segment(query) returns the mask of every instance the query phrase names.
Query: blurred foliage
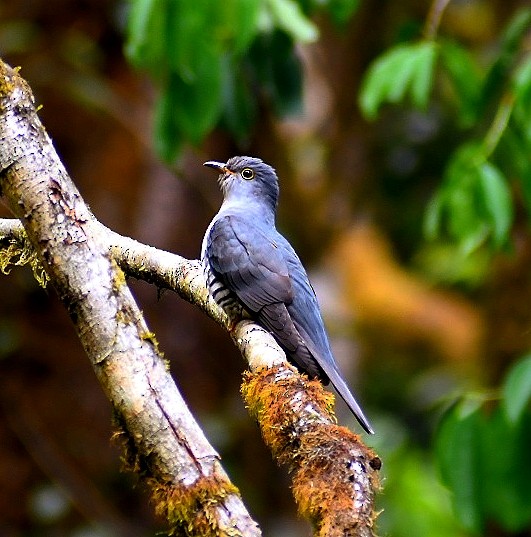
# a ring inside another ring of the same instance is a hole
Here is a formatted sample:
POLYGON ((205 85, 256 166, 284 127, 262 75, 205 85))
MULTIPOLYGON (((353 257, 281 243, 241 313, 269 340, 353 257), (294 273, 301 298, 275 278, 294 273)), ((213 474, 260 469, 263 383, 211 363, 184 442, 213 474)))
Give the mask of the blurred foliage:
POLYGON ((426 108, 433 80, 433 69, 437 51, 435 42, 424 41, 416 44, 397 45, 373 62, 369 69, 360 92, 360 106, 368 119, 375 119, 380 105, 384 102, 397 103, 403 101, 409 91, 413 104, 422 109, 426 108))
POLYGON ((528 408, 531 397, 531 357, 527 356, 512 366, 501 388, 501 404, 488 393, 472 393, 464 396, 445 413, 436 440, 436 452, 443 479, 454 493, 454 503, 457 515, 465 527, 477 533, 483 533, 488 522, 495 522, 507 532, 519 533, 529 527, 531 520, 531 487, 531 468, 525 462, 529 457, 529 449, 531 445, 531 413, 528 408))
POLYGON ((302 12, 298 3, 292 0, 228 0, 221 4, 214 0, 134 0, 131 4, 126 51, 132 63, 138 67, 147 69, 159 83, 161 90, 155 121, 155 139, 159 154, 169 162, 174 162, 184 141, 199 144, 223 116, 225 124, 239 140, 248 136, 252 120, 256 115, 255 85, 267 89, 279 103, 300 99, 301 85, 300 67, 293 57, 292 51, 294 42, 308 43, 317 39, 317 28, 302 12))
POLYGON ((385 480, 384 485, 385 491, 377 501, 378 507, 383 509, 378 526, 380 535, 389 535, 395 537, 457 537, 466 535, 453 516, 450 496, 447 489, 437 481, 437 473, 429 457, 410 443, 404 441, 400 445, 391 440, 391 450, 380 442, 379 452, 382 456, 389 471, 384 471, 385 480), (400 471, 394 470, 400 467, 400 471))
POLYGON ((256 96, 261 96, 272 101, 276 111, 280 116, 300 111, 302 95, 302 69, 294 45, 315 42, 319 36, 317 27, 304 12, 327 9, 338 25, 344 24, 358 7, 358 0, 335 0, 298 2, 294 0, 226 0, 221 4, 215 0, 131 0, 126 47, 127 56, 136 67, 147 69, 159 84, 161 92, 155 118, 155 141, 158 152, 168 162, 175 161, 184 142, 199 144, 220 121, 238 141, 242 141, 248 138, 260 101, 256 96))
POLYGON ((486 68, 458 43, 430 36, 416 43, 399 44, 392 47, 375 60, 367 71, 361 88, 359 101, 361 109, 368 119, 374 119, 383 103, 402 103, 408 95, 414 106, 425 110, 436 79, 446 77, 452 85, 452 93, 445 97, 454 108, 456 127, 465 130, 466 140, 458 147, 446 165, 441 186, 428 207, 425 222, 425 235, 432 240, 444 232, 468 253, 488 241, 497 249, 507 244, 513 219, 510 176, 516 163, 519 173, 517 177, 528 201, 531 185, 530 160, 523 155, 531 153, 531 141, 529 125, 531 94, 531 55, 525 51, 525 39, 528 34, 531 20, 531 8, 526 8, 518 12, 508 24, 500 39, 496 53, 486 68), (498 146, 504 148, 503 156, 497 153, 498 146), (490 128, 485 129, 485 121, 490 118, 490 128), (439 63, 440 76, 436 70, 437 59, 439 63))
MULTIPOLYGON (((525 8, 516 13, 501 35, 495 52, 486 67, 460 44, 431 35, 415 43, 398 44, 387 50, 371 64, 367 71, 360 92, 359 103, 365 117, 373 121, 384 103, 404 103, 407 96, 414 107, 425 111, 436 82, 450 81, 451 92, 441 90, 442 99, 454 108, 456 130, 462 131, 462 140, 448 160, 442 175, 442 182, 427 208, 424 224, 426 238, 433 240, 445 235, 457 243, 465 257, 487 243, 497 250, 510 244, 518 193, 522 191, 529 218, 530 214, 529 194, 531 186, 531 54, 528 49, 531 24, 531 8, 525 8)), ((531 360, 529 356, 514 364, 498 395, 477 392, 465 394, 445 413, 436 435, 435 453, 443 480, 453 493, 453 503, 457 517, 466 529, 481 535, 492 522, 508 533, 519 533, 531 527, 531 473, 527 463, 531 442, 531 360)), ((447 528, 442 534, 451 534, 447 528)))

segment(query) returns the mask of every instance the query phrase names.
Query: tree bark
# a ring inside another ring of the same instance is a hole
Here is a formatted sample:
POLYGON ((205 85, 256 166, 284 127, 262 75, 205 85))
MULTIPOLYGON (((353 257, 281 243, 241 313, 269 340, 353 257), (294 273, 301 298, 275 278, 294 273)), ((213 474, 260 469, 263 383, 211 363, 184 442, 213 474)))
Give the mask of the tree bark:
POLYGON ((0 171, 1 192, 15 216, 20 219, 49 279, 67 310, 98 378, 113 407, 122 430, 130 466, 144 475, 153 489, 157 510, 168 518, 171 532, 190 535, 260 535, 259 529, 246 510, 236 488, 229 480, 220 463, 219 456, 205 438, 177 389, 159 352, 154 336, 149 330, 126 284, 124 275, 110 254, 96 222, 62 165, 37 115, 29 85, 12 69, 3 62, 0 66, 0 171))
POLYGON ((258 421, 265 441, 279 463, 286 465, 293 478, 293 491, 301 513, 313 523, 316 536, 374 536, 374 497, 378 487, 379 458, 354 434, 336 424, 331 396, 318 381, 310 381, 287 363, 285 355, 269 333, 249 320, 229 319, 208 295, 200 264, 123 237, 101 225, 90 212, 60 162, 36 114, 30 89, 17 72, 2 63, 0 67, 0 171, 0 187, 14 214, 23 224, 25 233, 17 220, 0 220, 0 245, 9 243, 11 248, 0 252, 0 271, 22 259, 31 263, 35 275, 41 274, 38 259, 69 313, 97 375, 118 416, 131 468, 148 476, 160 512, 166 515, 173 531, 193 535, 260 535, 259 530, 246 511, 238 494, 221 467, 217 453, 210 446, 188 410, 165 367, 154 335, 149 331, 125 283, 123 272, 176 292, 183 298, 195 304, 227 330, 247 361, 251 371, 245 378, 241 390, 250 412, 258 421))

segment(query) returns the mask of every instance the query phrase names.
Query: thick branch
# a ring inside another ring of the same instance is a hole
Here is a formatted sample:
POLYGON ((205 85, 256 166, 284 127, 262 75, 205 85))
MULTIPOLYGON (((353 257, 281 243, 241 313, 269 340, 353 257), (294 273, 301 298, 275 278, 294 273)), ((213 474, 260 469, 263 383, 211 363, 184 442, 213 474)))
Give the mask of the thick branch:
MULTIPOLYGON (((252 373, 247 375, 242 388, 243 395, 252 415, 257 418, 265 441, 278 462, 286 466, 293 477, 293 490, 301 514, 313 522, 317 535, 330 537, 347 535, 365 537, 372 537, 375 517, 374 496, 379 487, 378 472, 381 463, 376 454, 364 445, 360 437, 337 425, 332 410, 331 396, 318 381, 308 381, 288 364, 284 354, 270 334, 250 321, 232 322, 208 295, 200 263, 143 244, 106 229, 101 224, 103 237, 117 262, 127 274, 175 291, 183 298, 195 304, 231 333, 234 341, 249 364, 252 373)), ((0 241, 3 235, 15 238, 21 231, 17 221, 12 219, 14 233, 9 233, 10 226, 0 219, 0 241)))
POLYGON ((203 270, 199 261, 186 259, 178 255, 157 249, 111 231, 100 224, 104 231, 102 233, 115 260, 128 275, 153 283, 159 287, 175 291, 184 299, 198 306, 209 316, 228 331, 253 372, 259 372, 262 368, 273 367, 280 364, 288 365, 285 354, 266 330, 248 320, 230 319, 226 314, 209 295, 205 282, 203 270))
POLYGON ((13 213, 22 221, 29 239, 59 296, 69 313, 98 378, 111 402, 121 424, 129 451, 129 461, 147 477, 154 490, 158 510, 167 515, 173 531, 193 535, 259 535, 259 530, 248 514, 236 490, 221 467, 218 455, 210 445, 184 403, 160 355, 153 335, 148 329, 118 267, 111 256, 97 224, 62 165, 36 113, 32 94, 26 82, 10 66, 0 63, 0 190, 13 213))
MULTIPOLYGON (((91 214, 83 215, 88 220, 79 222, 77 205, 70 204, 70 213, 74 213, 74 227, 81 227, 89 238, 94 238, 100 251, 110 252, 112 259, 129 275, 175 291, 183 298, 195 304, 227 330, 248 362, 252 373, 246 377, 242 389, 247 404, 252 414, 258 419, 264 438, 278 462, 287 465, 294 481, 294 492, 301 513, 313 522, 318 535, 343 535, 368 537, 373 535, 374 514, 374 496, 378 486, 379 459, 357 436, 336 425, 330 396, 318 382, 310 382, 287 363, 285 355, 269 333, 248 320, 229 319, 208 295, 200 263, 143 244, 109 230, 95 220, 91 214)), ((8 221, 0 221, 0 242, 4 236, 23 242, 20 226, 8 221)), ((143 324, 137 331, 143 344, 156 343, 143 324)), ((110 276, 111 292, 115 291, 113 283, 117 276, 110 276)), ((117 270, 107 256, 103 255, 113 271, 117 270)), ((57 276, 50 276, 57 287, 57 276)), ((58 267, 46 266, 47 272, 58 267)), ((126 286, 120 281, 120 290, 126 286)), ((80 198, 76 190, 76 203, 80 198)), ((115 321, 122 320, 115 314, 115 321)))
MULTIPOLYGON (((109 251, 116 262, 127 275, 153 284, 160 288, 175 291, 184 299, 200 308, 210 317, 228 331, 253 372, 259 372, 262 368, 273 367, 280 364, 288 365, 286 356, 269 333, 259 326, 247 320, 239 321, 230 319, 210 296, 206 287, 202 268, 198 260, 189 260, 178 255, 146 245, 128 237, 123 236, 107 228, 95 220, 94 224, 99 230, 99 237, 109 251)), ((15 241, 20 252, 28 248, 27 238, 23 227, 18 219, 0 219, 0 241, 15 241)), ((0 270, 2 270, 2 258, 0 253, 0 270)), ((18 258, 12 263, 17 264, 18 258)))

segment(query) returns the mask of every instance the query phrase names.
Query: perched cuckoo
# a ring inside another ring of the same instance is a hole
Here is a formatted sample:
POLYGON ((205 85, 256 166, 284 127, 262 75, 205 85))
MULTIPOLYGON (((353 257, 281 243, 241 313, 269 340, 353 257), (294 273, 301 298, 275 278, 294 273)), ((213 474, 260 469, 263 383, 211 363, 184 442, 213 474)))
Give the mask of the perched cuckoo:
POLYGON ((236 156, 223 163, 209 160, 204 165, 220 171, 219 182, 224 198, 220 209, 206 231, 202 246, 202 258, 210 294, 219 305, 226 310, 242 311, 269 331, 284 350, 289 360, 312 378, 318 377, 325 384, 330 380, 364 429, 371 434, 373 430, 343 378, 333 357, 315 293, 300 259, 290 244, 276 229, 275 216, 279 191, 278 179, 275 170, 258 158, 236 156))

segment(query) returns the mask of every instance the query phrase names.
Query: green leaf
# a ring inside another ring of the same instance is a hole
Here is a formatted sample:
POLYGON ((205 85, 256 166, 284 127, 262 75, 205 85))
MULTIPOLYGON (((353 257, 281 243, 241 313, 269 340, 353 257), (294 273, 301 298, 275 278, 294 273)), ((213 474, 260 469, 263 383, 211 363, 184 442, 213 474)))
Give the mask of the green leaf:
POLYGON ((433 79, 433 71, 436 54, 436 44, 430 41, 413 44, 398 45, 389 50, 373 62, 367 71, 363 79, 359 96, 359 105, 364 115, 369 119, 374 119, 380 106, 385 102, 396 103, 402 101, 409 89, 414 106, 424 108, 427 103, 433 79))
POLYGON ((506 28, 502 36, 502 42, 501 44, 502 54, 506 53, 511 54, 516 51, 522 38, 524 37, 529 30, 529 27, 531 23, 531 8, 526 7, 519 10, 512 18, 506 28))
POLYGON ((300 112, 302 108, 302 69, 298 58, 295 52, 292 39, 283 31, 277 30, 270 33, 260 35, 254 42, 249 53, 249 63, 256 77, 260 87, 273 103, 277 114, 284 115, 300 112))
POLYGON ((483 224, 477 217, 475 209, 475 204, 473 184, 472 180, 463 174, 461 183, 448 190, 447 195, 448 225, 449 231, 452 237, 462 243, 465 241, 475 243, 475 239, 482 236, 483 224))
POLYGON ((531 399, 531 355, 527 355, 516 363, 509 371, 503 385, 502 390, 503 395, 502 404, 509 420, 514 424, 520 420, 531 399))
POLYGON ((138 68, 147 68, 158 74, 166 63, 165 57, 167 48, 165 26, 166 11, 165 6, 165 0, 134 0, 131 4, 127 27, 127 38, 125 46, 125 52, 130 61, 138 68))
POLYGON ((425 109, 427 105, 433 81, 433 75, 435 62, 437 54, 437 46, 435 42, 430 42, 421 43, 416 51, 415 71, 414 76, 411 81, 411 97, 414 105, 421 109, 425 109))
POLYGON ((444 216, 449 236, 458 242, 463 252, 469 253, 476 249, 490 236, 494 247, 499 247, 507 242, 513 218, 513 208, 510 190, 504 177, 497 167, 485 160, 485 149, 482 143, 468 142, 459 148, 451 158, 444 175, 444 180, 435 200, 426 215, 425 230, 429 237, 435 236, 441 228, 441 222, 444 216))
POLYGON ((391 103, 398 103, 403 99, 413 76, 415 72, 416 64, 416 56, 409 45, 404 45, 401 50, 397 50, 395 55, 388 58, 388 63, 383 65, 381 75, 385 73, 383 67, 387 67, 387 75, 388 79, 382 78, 382 98, 391 103))
POLYGON ((432 458, 429 453, 410 444, 392 453, 384 453, 387 474, 385 478, 385 494, 381 494, 378 501, 378 508, 383 510, 386 515, 378 520, 378 535, 398 537, 461 537, 463 532, 453 514, 450 499, 451 493, 438 481, 432 458), (389 525, 389 521, 395 521, 394 528, 389 525), (407 519, 407 526, 400 522, 407 519))
POLYGON ((212 0, 168 0, 166 13, 167 53, 172 71, 178 73, 183 80, 192 83, 199 80, 204 72, 203 65, 207 62, 212 62, 212 57, 221 55, 221 42, 215 38, 219 24, 217 17, 216 2, 212 0))
POLYGON ((174 95, 174 101, 178 103, 173 112, 176 124, 185 137, 193 143, 199 143, 202 139, 214 126, 220 117, 222 108, 222 68, 221 59, 214 51, 210 51, 210 56, 205 52, 201 60, 195 67, 196 77, 193 81, 185 80, 178 75, 172 75, 169 89, 174 95))
POLYGON ((256 36, 258 31, 258 22, 261 4, 261 0, 234 0, 231 2, 218 2, 218 10, 223 5, 230 6, 231 11, 230 16, 226 17, 227 22, 227 26, 231 28, 233 32, 233 44, 232 52, 237 55, 246 50, 250 45, 252 41, 256 36))
POLYGON ((274 106, 277 114, 281 116, 291 115, 303 112, 302 111, 303 77, 301 65, 293 44, 286 34, 279 32, 275 32, 272 39, 270 50, 271 80, 272 84, 271 87, 274 106))
POLYGON ((456 93, 461 122, 466 126, 472 125, 477 116, 477 110, 482 84, 479 68, 472 58, 468 51, 459 45, 450 41, 442 40, 440 48, 441 62, 452 83, 456 93))
POLYGON ((529 457, 529 433, 525 430, 529 422, 521 422, 519 427, 511 426, 507 421, 505 413, 498 406, 482 423, 480 438, 481 456, 478 478, 482 486, 482 508, 486 517, 496 521, 507 531, 512 533, 524 530, 531 519, 529 483, 531 472, 527 464, 521 462, 529 457))
POLYGON ((382 103, 389 99, 389 94, 394 84, 395 90, 395 94, 405 93, 407 81, 410 75, 412 68, 412 63, 408 60, 410 56, 409 51, 409 46, 404 45, 400 45, 388 51, 376 59, 369 67, 362 81, 359 97, 359 104, 363 114, 368 119, 375 119, 379 108, 382 103), (401 79, 395 80, 400 73, 403 75, 401 79))
POLYGON ((442 421, 436 437, 436 453, 443 479, 454 494, 454 505, 459 519, 470 529, 479 532, 487 520, 494 521, 508 532, 524 531, 531 519, 531 491, 529 484, 531 477, 531 467, 524 462, 529 458, 529 447, 531 440, 531 413, 526 413, 516 425, 511 425, 507 420, 505 412, 499 407, 485 411, 485 398, 471 396, 464 399, 447 412, 442 421))
POLYGON ((443 199, 439 190, 431 199, 426 209, 423 224, 423 232, 425 237, 429 240, 434 240, 439 236, 441 224, 442 216, 443 199))
POLYGON ((155 118, 155 144, 158 152, 166 162, 172 162, 176 157, 183 142, 199 143, 203 138, 213 127, 220 117, 222 104, 221 85, 221 65, 218 57, 209 58, 205 56, 201 65, 196 67, 198 75, 197 81, 191 82, 184 80, 178 74, 172 73, 163 89, 157 108, 155 118))
POLYGON ((476 249, 487 238, 489 231, 489 225, 479 207, 478 190, 478 168, 483 160, 483 148, 481 144, 476 142, 470 142, 460 147, 452 157, 445 172, 444 183, 442 187, 446 212, 448 221, 447 225, 450 236, 458 242, 463 252, 469 253, 476 249))
POLYGON ((479 175, 479 181, 482 191, 486 211, 492 225, 492 232, 494 241, 494 245, 498 247, 507 241, 509 232, 512 223, 513 213, 511 195, 505 179, 501 173, 495 166, 488 162, 484 162, 478 169, 479 175))
POLYGON ((531 488, 528 483, 531 483, 531 465, 522 465, 521 462, 529 459, 529 448, 531 445, 531 412, 527 412, 522 415, 519 425, 514 431, 514 446, 511 458, 511 465, 508 472, 510 484, 516 490, 512 498, 515 498, 514 505, 518 507, 519 511, 512 524, 512 532, 521 531, 528 527, 531 522, 531 511, 529 507, 531 504, 531 488))
MULTIPOLYGON (((513 116, 514 120, 523 136, 526 145, 531 146, 531 55, 529 55, 523 63, 518 68, 515 72, 513 78, 513 88, 515 100, 514 105, 513 116)), ((531 148, 527 148, 527 153, 529 153, 531 148)))
POLYGON ((503 34, 499 48, 499 55, 493 63, 485 79, 481 94, 481 99, 479 105, 479 115, 483 113, 499 98, 505 87, 506 82, 509 77, 509 72, 513 68, 514 62, 519 55, 520 43, 528 31, 531 20, 531 8, 524 8, 517 12, 507 26, 503 34))
POLYGON ((504 133, 504 135, 501 139, 497 152, 500 156, 500 161, 504 162, 509 170, 509 175, 514 176, 520 183, 523 196, 523 200, 526 206, 528 214, 531 215, 531 161, 529 157, 531 150, 530 144, 526 143, 525 139, 521 134, 518 128, 514 124, 508 126, 504 133))
POLYGON ((530 97, 531 87, 531 56, 528 56, 523 62, 517 69, 514 74, 513 79, 513 86, 515 94, 516 101, 523 99, 527 101, 530 97))
POLYGON ((154 127, 154 139, 155 149, 162 159, 169 164, 173 164, 177 158, 180 152, 183 140, 182 134, 175 120, 174 111, 181 104, 178 99, 178 96, 171 86, 167 86, 162 92, 157 101, 155 110, 154 127))
POLYGON ((299 4, 294 0, 267 0, 267 4, 269 8, 275 24, 278 28, 284 30, 295 42, 306 43, 310 43, 316 41, 319 34, 317 28, 311 20, 306 17, 300 8, 299 4))
POLYGON ((507 421, 505 412, 499 407, 487 413, 484 408, 485 398, 473 396, 466 398, 449 410, 443 418, 436 437, 436 453, 443 480, 454 494, 454 506, 458 517, 467 528, 480 533, 485 522, 492 520, 509 532, 523 531, 531 520, 531 491, 529 484, 531 477, 531 467, 523 461, 528 461, 531 438, 531 413, 524 414, 516 426, 507 421))
POLYGON ((479 532, 482 528, 484 522, 481 507, 481 487, 478 477, 481 453, 480 448, 481 417, 480 401, 464 399, 448 411, 444 417, 437 433, 435 448, 441 475, 445 483, 454 494, 453 501, 455 512, 462 524, 468 529, 479 532))
POLYGON ((242 65, 237 69, 235 62, 231 62, 227 56, 223 62, 223 81, 222 85, 223 99, 223 114, 222 118, 223 124, 232 134, 239 143, 244 142, 248 137, 257 115, 257 102, 250 89, 247 77, 241 76, 242 65))

